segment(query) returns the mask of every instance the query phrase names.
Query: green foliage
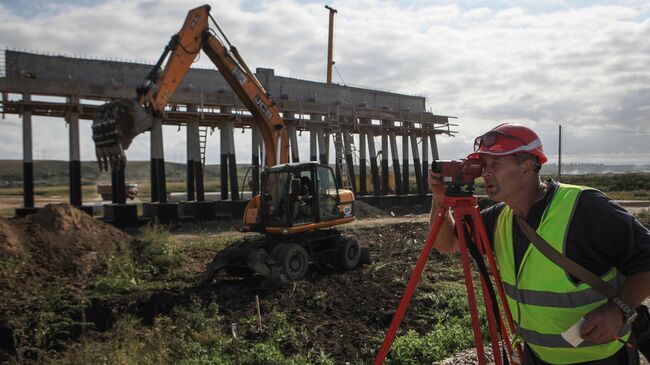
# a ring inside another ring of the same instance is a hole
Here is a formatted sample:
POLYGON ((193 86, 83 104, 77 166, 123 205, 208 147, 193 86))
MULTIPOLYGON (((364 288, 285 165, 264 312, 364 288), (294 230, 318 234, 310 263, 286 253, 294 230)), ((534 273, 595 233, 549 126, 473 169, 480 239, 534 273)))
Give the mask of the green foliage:
POLYGON ((22 272, 26 262, 25 258, 19 257, 5 257, 0 260, 0 286, 13 287, 17 280, 19 280, 20 275, 22 272))
MULTIPOLYGON (((426 314, 432 324, 429 330, 421 334, 411 329, 404 335, 396 337, 388 359, 390 364, 411 365, 429 363, 446 358, 460 350, 473 346, 474 340, 473 336, 471 318, 464 284, 456 283, 442 283, 433 291, 424 295, 420 298, 427 309, 426 314)), ((481 318, 485 318, 485 309, 479 298, 479 314, 481 318)), ((482 324, 481 328, 483 337, 486 338, 487 332, 486 324, 482 324)))
POLYGON ((650 173, 627 173, 625 174, 601 174, 579 175, 564 175, 560 178, 562 182, 570 184, 589 186, 600 190, 604 192, 635 192, 638 194, 647 194, 650 186, 650 173))
MULTIPOLYGON (((219 314, 218 305, 213 302, 206 304, 193 299, 189 306, 176 308, 169 316, 160 316, 149 326, 142 325, 137 319, 131 316, 124 317, 117 321, 113 328, 105 333, 101 339, 86 338, 81 342, 74 345, 50 363, 57 364, 178 364, 186 365, 233 364, 235 357, 229 323, 224 323, 223 317, 219 314)), ((287 355, 284 350, 287 346, 300 340, 294 327, 288 323, 283 313, 276 312, 271 315, 268 325, 263 334, 251 335, 250 327, 257 327, 255 317, 248 317, 240 322, 238 350, 241 364, 292 364, 299 365, 316 364, 329 365, 334 363, 320 348, 303 355, 287 355)))
POLYGON ((169 278, 174 268, 178 267, 182 261, 182 256, 175 252, 171 236, 167 230, 161 226, 155 225, 149 225, 142 232, 142 238, 133 244, 121 243, 108 259, 106 274, 96 277, 95 290, 96 294, 106 294, 117 293, 151 287, 154 280, 162 281, 169 278))
POLYGON ((58 351, 63 348, 64 340, 74 333, 82 330, 92 325, 83 321, 83 312, 86 306, 86 302, 80 292, 67 282, 61 279, 47 283, 34 285, 27 294, 25 301, 19 305, 13 306, 3 314, 12 330, 13 340, 16 352, 16 359, 20 364, 30 360, 39 362, 50 357, 58 351))
POLYGON ((142 237, 136 245, 137 258, 137 262, 153 276, 161 276, 168 275, 175 266, 176 268, 181 261, 181 256, 174 252, 174 242, 168 230, 162 226, 158 225, 148 225, 143 231, 142 237))

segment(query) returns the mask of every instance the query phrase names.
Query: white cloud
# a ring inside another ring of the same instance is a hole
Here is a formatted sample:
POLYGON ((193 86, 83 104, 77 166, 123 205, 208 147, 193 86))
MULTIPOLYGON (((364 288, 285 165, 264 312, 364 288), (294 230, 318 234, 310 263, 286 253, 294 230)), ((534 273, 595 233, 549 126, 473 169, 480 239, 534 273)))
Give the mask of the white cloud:
MULTIPOLYGON (((363 0, 352 2, 335 2, 331 5, 338 10, 335 20, 335 59, 337 69, 346 82, 407 93, 425 94, 434 113, 458 116, 457 138, 438 137, 442 158, 457 158, 466 154, 474 137, 502 121, 519 122, 538 129, 551 155, 557 151, 557 124, 561 123, 575 127, 626 130, 648 130, 650 95, 650 5, 641 1, 623 1, 577 6, 565 1, 520 2, 514 7, 509 1, 405 2, 363 0)), ((0 44, 26 49, 113 58, 155 61, 174 32, 178 31, 188 10, 203 3, 167 0, 154 2, 109 0, 95 5, 72 3, 33 17, 18 15, 13 6, 0 4, 0 44)), ((327 39, 327 12, 320 3, 279 0, 250 3, 239 1, 222 1, 213 4, 212 13, 251 68, 260 67, 275 68, 275 73, 324 80, 327 39)), ((617 154, 611 161, 646 162, 650 154, 633 154, 635 148, 647 141, 648 135, 596 132, 589 139, 568 130, 566 138, 572 146, 564 150, 588 162, 617 154), (604 142, 598 151, 591 149, 595 140, 604 142)), ((0 158, 20 157, 20 120, 8 115, 0 158)), ((171 160, 185 161, 185 132, 165 129, 166 157, 171 160)), ((129 159, 149 159, 147 134, 138 138, 128 153, 129 159)), ((249 134, 238 135, 239 160, 248 161, 249 134)), ((209 142, 208 161, 219 162, 216 134, 209 142)), ((60 131, 62 123, 45 123, 43 127, 53 130, 52 135, 65 141, 67 134, 60 131)), ((58 151, 48 149, 48 156, 67 159, 67 142, 58 151)), ((81 155, 87 160, 93 157, 92 145, 84 142, 81 155)), ((208 58, 202 56, 197 65, 210 66, 208 58)), ((302 156, 309 155, 305 146, 302 156)))

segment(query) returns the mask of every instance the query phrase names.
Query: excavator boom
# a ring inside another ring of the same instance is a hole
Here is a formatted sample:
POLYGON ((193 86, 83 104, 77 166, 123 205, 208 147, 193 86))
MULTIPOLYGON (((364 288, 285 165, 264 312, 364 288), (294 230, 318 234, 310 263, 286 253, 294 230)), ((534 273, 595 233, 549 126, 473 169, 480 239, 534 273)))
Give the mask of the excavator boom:
POLYGON ((137 97, 108 103, 100 107, 93 120, 93 136, 96 146, 96 153, 101 169, 116 168, 124 163, 126 150, 135 136, 151 129, 156 120, 163 117, 164 109, 171 100, 176 90, 189 70, 191 65, 203 49, 239 98, 251 113, 261 132, 266 150, 266 164, 270 166, 288 162, 289 145, 285 126, 276 105, 240 56, 235 47, 226 48, 214 31, 209 26, 210 8, 207 4, 189 12, 180 31, 172 37, 160 58, 141 86, 137 88, 137 97))

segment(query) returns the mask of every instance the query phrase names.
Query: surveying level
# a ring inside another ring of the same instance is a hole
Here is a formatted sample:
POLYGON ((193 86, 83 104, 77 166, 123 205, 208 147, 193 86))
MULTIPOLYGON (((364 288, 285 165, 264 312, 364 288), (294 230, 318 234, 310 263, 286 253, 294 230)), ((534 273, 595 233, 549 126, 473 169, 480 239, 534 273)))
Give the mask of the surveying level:
POLYGON ((522 357, 521 345, 512 343, 504 322, 504 312, 510 333, 515 333, 515 327, 495 261, 478 207, 473 188, 473 180, 468 184, 468 179, 444 179, 446 185, 445 196, 418 260, 375 360, 374 365, 383 364, 406 311, 443 223, 447 209, 452 208, 458 235, 459 245, 477 354, 479 365, 486 365, 487 363, 480 327, 480 323, 468 253, 472 254, 479 269, 481 285, 494 361, 495 365, 519 364, 522 357), (483 256, 487 257, 491 273, 494 280, 494 286, 490 279, 483 256), (500 311, 494 287, 496 286, 502 307, 500 311))

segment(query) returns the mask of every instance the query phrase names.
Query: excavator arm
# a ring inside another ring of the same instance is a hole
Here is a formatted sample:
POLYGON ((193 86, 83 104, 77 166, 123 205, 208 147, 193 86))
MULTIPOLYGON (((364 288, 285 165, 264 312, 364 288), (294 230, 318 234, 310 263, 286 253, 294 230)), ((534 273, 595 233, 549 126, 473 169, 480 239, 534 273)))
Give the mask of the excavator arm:
POLYGON ((93 137, 100 169, 116 168, 125 162, 125 151, 136 136, 152 128, 157 119, 163 118, 164 110, 202 49, 205 52, 242 102, 251 113, 255 122, 259 128, 264 141, 266 161, 268 166, 288 162, 289 145, 285 126, 276 105, 240 56, 236 48, 232 46, 210 14, 210 6, 205 5, 189 11, 181 30, 172 37, 158 61, 141 86, 137 88, 137 97, 133 99, 118 100, 99 107, 93 121, 93 137), (211 19, 214 23, 217 29, 229 47, 228 49, 209 25, 211 19))

